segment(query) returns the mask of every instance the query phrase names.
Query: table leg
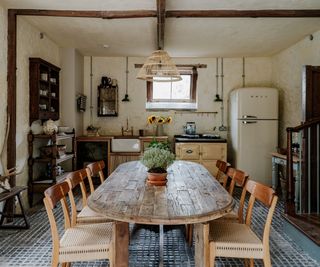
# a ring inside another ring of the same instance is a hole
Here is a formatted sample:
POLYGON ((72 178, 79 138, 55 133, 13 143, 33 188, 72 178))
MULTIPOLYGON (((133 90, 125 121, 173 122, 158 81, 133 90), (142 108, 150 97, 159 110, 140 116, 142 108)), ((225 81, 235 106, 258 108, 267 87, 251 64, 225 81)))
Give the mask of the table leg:
POLYGON ((164 229, 162 224, 160 224, 159 227, 159 267, 163 267, 163 257, 164 253, 163 249, 164 243, 164 229))
POLYGON ((278 185, 278 166, 276 162, 275 163, 275 159, 276 158, 272 157, 272 187, 275 191, 277 189, 278 185))
POLYGON ((115 222, 114 233, 114 262, 114 266, 111 267, 128 267, 129 265, 129 223, 123 222, 115 222))
POLYGON ((200 224, 195 224, 195 229, 194 227, 195 233, 195 266, 200 267, 205 267, 209 266, 210 258, 209 237, 209 224, 207 223, 198 223, 200 224))

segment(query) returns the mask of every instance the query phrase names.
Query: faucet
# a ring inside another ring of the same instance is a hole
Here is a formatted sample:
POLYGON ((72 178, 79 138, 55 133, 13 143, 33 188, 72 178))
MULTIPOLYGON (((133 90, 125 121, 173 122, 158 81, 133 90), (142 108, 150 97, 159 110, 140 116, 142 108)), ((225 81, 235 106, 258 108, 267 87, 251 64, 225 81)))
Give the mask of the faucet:
POLYGON ((123 136, 127 134, 128 136, 128 133, 131 133, 131 136, 133 136, 133 125, 130 130, 129 128, 129 119, 127 116, 126 123, 126 129, 124 129, 122 125, 121 129, 122 135, 123 136))

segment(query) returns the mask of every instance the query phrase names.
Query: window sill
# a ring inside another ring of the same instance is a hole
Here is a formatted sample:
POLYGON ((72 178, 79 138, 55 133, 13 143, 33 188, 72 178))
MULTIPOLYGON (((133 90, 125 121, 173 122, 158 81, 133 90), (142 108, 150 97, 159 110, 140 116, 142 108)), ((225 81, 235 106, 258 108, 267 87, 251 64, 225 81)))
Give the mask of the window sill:
POLYGON ((147 102, 146 105, 146 109, 149 110, 197 110, 197 103, 192 103, 174 102, 147 102))

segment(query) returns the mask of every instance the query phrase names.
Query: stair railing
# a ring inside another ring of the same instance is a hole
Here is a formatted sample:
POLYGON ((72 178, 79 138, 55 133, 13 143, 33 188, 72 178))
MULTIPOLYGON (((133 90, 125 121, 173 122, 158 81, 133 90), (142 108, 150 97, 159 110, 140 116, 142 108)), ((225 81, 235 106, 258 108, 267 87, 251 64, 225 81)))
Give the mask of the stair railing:
POLYGON ((296 127, 291 127, 287 128, 287 172, 286 170, 287 178, 287 190, 285 210, 285 214, 292 215, 306 213, 310 214, 315 213, 319 214, 320 210, 320 149, 320 144, 319 140, 320 132, 320 119, 318 118, 306 122, 296 127), (294 155, 299 157, 299 173, 294 174, 293 169, 293 157, 294 155))

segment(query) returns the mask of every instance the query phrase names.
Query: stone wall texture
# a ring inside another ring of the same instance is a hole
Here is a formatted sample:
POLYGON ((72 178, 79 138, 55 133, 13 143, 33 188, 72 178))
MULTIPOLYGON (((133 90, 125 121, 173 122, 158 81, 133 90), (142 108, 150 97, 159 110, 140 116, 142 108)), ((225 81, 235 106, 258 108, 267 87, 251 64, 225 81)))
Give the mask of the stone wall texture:
POLYGON ((302 82, 302 69, 304 65, 313 65, 320 66, 320 31, 313 34, 313 40, 310 40, 309 36, 292 46, 272 57, 272 81, 275 87, 279 89, 280 99, 280 107, 279 142, 280 147, 286 147, 286 127, 293 127, 299 125, 302 119, 302 106, 301 102, 302 82))

